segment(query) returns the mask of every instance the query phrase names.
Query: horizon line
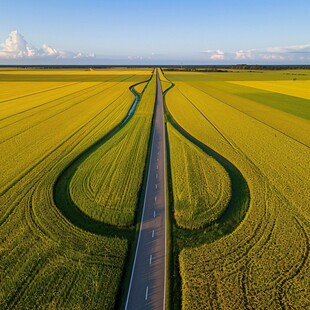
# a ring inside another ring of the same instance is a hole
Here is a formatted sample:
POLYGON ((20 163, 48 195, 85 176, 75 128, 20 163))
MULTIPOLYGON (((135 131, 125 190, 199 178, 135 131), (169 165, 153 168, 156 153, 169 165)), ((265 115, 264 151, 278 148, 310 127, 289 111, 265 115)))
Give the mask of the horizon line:
POLYGON ((9 68, 20 67, 87 67, 85 68, 94 67, 234 67, 239 66, 274 67, 309 67, 310 69, 310 64, 289 64, 291 63, 283 64, 274 63, 272 64, 262 64, 240 63, 238 64, 0 64, 0 68, 11 67, 9 68))

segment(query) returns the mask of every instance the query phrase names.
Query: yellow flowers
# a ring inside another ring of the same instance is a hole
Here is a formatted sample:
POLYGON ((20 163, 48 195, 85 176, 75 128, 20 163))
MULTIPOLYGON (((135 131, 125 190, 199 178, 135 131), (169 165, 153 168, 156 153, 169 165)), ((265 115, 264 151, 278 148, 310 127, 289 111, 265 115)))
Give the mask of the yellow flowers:
POLYGON ((232 83, 245 86, 269 91, 298 97, 303 98, 310 100, 310 80, 305 80, 291 79, 293 80, 277 81, 233 81, 232 83))
POLYGON ((108 224, 125 226, 133 224, 137 204, 138 194, 142 181, 144 166, 146 159, 147 147, 148 143, 155 100, 156 80, 154 75, 145 91, 135 113, 130 121, 114 136, 89 157, 80 167, 73 179, 71 185, 71 189, 72 197, 76 205, 85 213, 95 219, 108 224))
MULTIPOLYGON (((277 81, 292 78, 286 73, 238 73, 220 73, 198 74, 186 73, 178 74, 166 72, 166 76, 175 82, 175 87, 167 93, 166 100, 170 113, 185 130, 234 164, 244 176, 250 189, 250 207, 245 218, 233 233, 209 244, 205 244, 196 248, 184 248, 179 257, 182 282, 182 308, 187 309, 236 309, 261 308, 276 309, 293 305, 301 309, 307 308, 309 291, 307 281, 310 263, 309 256, 309 205, 310 171, 305 167, 310 167, 309 139, 306 134, 309 130, 309 123, 305 119, 281 110, 281 100, 293 108, 295 98, 307 98, 305 88, 309 81, 300 82, 303 87, 287 88, 295 82, 291 81, 277 81), (267 89, 269 93, 255 90, 244 85, 267 89), (287 98, 288 93, 296 97, 287 98), (274 83, 270 77, 274 77, 274 83)), ((299 107, 300 100, 295 108, 299 107)))
MULTIPOLYGON (((128 240, 113 236, 91 234, 71 224, 55 206, 53 198, 54 184, 60 173, 87 148, 102 137, 119 123, 126 115, 134 99, 129 87, 150 78, 151 70, 105 70, 101 71, 61 70, 29 70, 25 71, 2 71, 0 79, 0 165, 1 169, 0 184, 0 302, 1 308, 69 308, 76 309, 88 307, 95 309, 114 308, 116 303, 128 250, 128 240)), ((126 140, 132 133, 128 129, 122 137, 126 140)))

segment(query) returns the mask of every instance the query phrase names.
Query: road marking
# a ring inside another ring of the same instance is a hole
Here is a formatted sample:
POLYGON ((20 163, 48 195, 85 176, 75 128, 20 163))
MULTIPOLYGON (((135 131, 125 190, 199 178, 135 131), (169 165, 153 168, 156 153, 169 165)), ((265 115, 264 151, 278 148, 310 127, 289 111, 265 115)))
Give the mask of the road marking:
POLYGON ((156 183, 156 188, 157 190, 158 186, 156 183))
POLYGON ((155 233, 153 228, 152 234, 152 238, 154 238, 154 233, 155 233))
POLYGON ((157 198, 155 195, 155 203, 157 199, 157 198))
POLYGON ((157 171, 158 169, 158 164, 157 166, 157 171))
POLYGON ((156 215, 156 211, 154 209, 154 219, 156 215))
POLYGON ((156 178, 158 178, 158 173, 156 173, 156 178))
POLYGON ((150 256, 150 261, 149 263, 151 266, 152 262, 152 253, 150 256))
POLYGON ((148 298, 148 286, 146 287, 145 300, 149 299, 148 298))

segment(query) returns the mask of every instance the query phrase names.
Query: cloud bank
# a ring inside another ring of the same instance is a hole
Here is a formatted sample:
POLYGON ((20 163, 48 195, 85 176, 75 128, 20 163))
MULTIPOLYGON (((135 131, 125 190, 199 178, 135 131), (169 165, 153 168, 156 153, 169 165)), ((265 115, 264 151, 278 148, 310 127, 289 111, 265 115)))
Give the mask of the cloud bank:
POLYGON ((273 53, 310 53, 310 44, 306 44, 304 45, 297 45, 282 47, 277 47, 267 48, 267 51, 273 53))
POLYGON ((15 64, 26 65, 40 64, 75 65, 144 65, 195 64, 199 65, 204 64, 238 64, 242 63, 253 64, 310 64, 310 44, 270 47, 262 49, 241 49, 233 51, 227 51, 220 49, 208 49, 201 52, 197 51, 184 53, 180 50, 166 54, 158 51, 147 54, 123 55, 121 50, 119 55, 115 54, 111 55, 98 55, 60 50, 53 47, 47 44, 43 44, 40 48, 35 47, 24 38, 24 36, 17 31, 12 31, 6 39, 0 46, 0 64, 17 65, 15 64))
POLYGON ((296 45, 281 47, 271 47, 263 49, 258 49, 240 50, 232 52, 225 52, 221 50, 207 50, 203 51, 209 60, 216 60, 223 63, 241 62, 262 63, 262 62, 267 63, 292 63, 296 62, 297 63, 304 62, 305 64, 310 62, 310 44, 306 44, 302 45, 296 45))
POLYGON ((26 41, 22 34, 15 30, 10 33, 5 42, 1 44, 0 53, 0 59, 31 59, 38 58, 45 59, 43 58, 54 59, 71 59, 92 58, 96 56, 94 54, 78 53, 67 51, 58 50, 44 43, 41 48, 36 48, 30 43, 26 41))

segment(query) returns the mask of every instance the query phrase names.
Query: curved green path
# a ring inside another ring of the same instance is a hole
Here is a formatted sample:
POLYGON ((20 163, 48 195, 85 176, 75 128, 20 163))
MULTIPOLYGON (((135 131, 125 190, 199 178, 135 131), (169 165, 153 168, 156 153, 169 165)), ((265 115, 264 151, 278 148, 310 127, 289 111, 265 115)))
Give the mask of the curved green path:
POLYGON ((135 91, 134 87, 148 81, 143 81, 143 82, 135 84, 130 87, 130 91, 135 95, 134 101, 125 118, 120 123, 104 136, 90 146, 69 163, 65 169, 60 174, 55 182, 53 195, 55 204, 66 219, 74 225, 84 230, 96 234, 124 238, 131 237, 134 229, 130 227, 117 227, 100 222, 93 219, 80 210, 74 203, 70 195, 70 183, 74 175, 80 166, 89 156, 110 139, 127 123, 134 113, 137 105, 140 100, 141 96, 138 92, 135 91))
MULTIPOLYGON (((202 229, 190 230, 178 227, 173 216, 173 210, 170 209, 171 217, 173 224, 171 228, 172 247, 173 257, 171 261, 173 273, 173 279, 171 285, 171 293, 174 297, 172 308, 177 309, 181 307, 181 277, 179 273, 179 265, 178 258, 181 250, 186 247, 198 247, 206 243, 210 243, 215 241, 226 235, 231 233, 237 228, 244 218, 250 204, 250 191, 247 183, 241 172, 230 161, 220 154, 194 137, 181 126, 174 118, 169 109, 164 99, 165 112, 167 121, 182 135, 197 146, 208 155, 215 159, 227 172, 231 182, 231 197, 227 207, 221 216, 210 225, 202 229)), ((168 165, 169 185, 169 192, 172 192, 171 170, 168 165)), ((168 91, 172 89, 175 84, 170 81, 171 86, 164 91, 164 98, 168 91)), ((170 206, 173 206, 173 194, 169 195, 170 202, 170 206)), ((167 145, 168 164, 170 159, 169 150, 169 145, 167 145)), ((168 135, 167 137, 167 144, 169 144, 168 135)))

